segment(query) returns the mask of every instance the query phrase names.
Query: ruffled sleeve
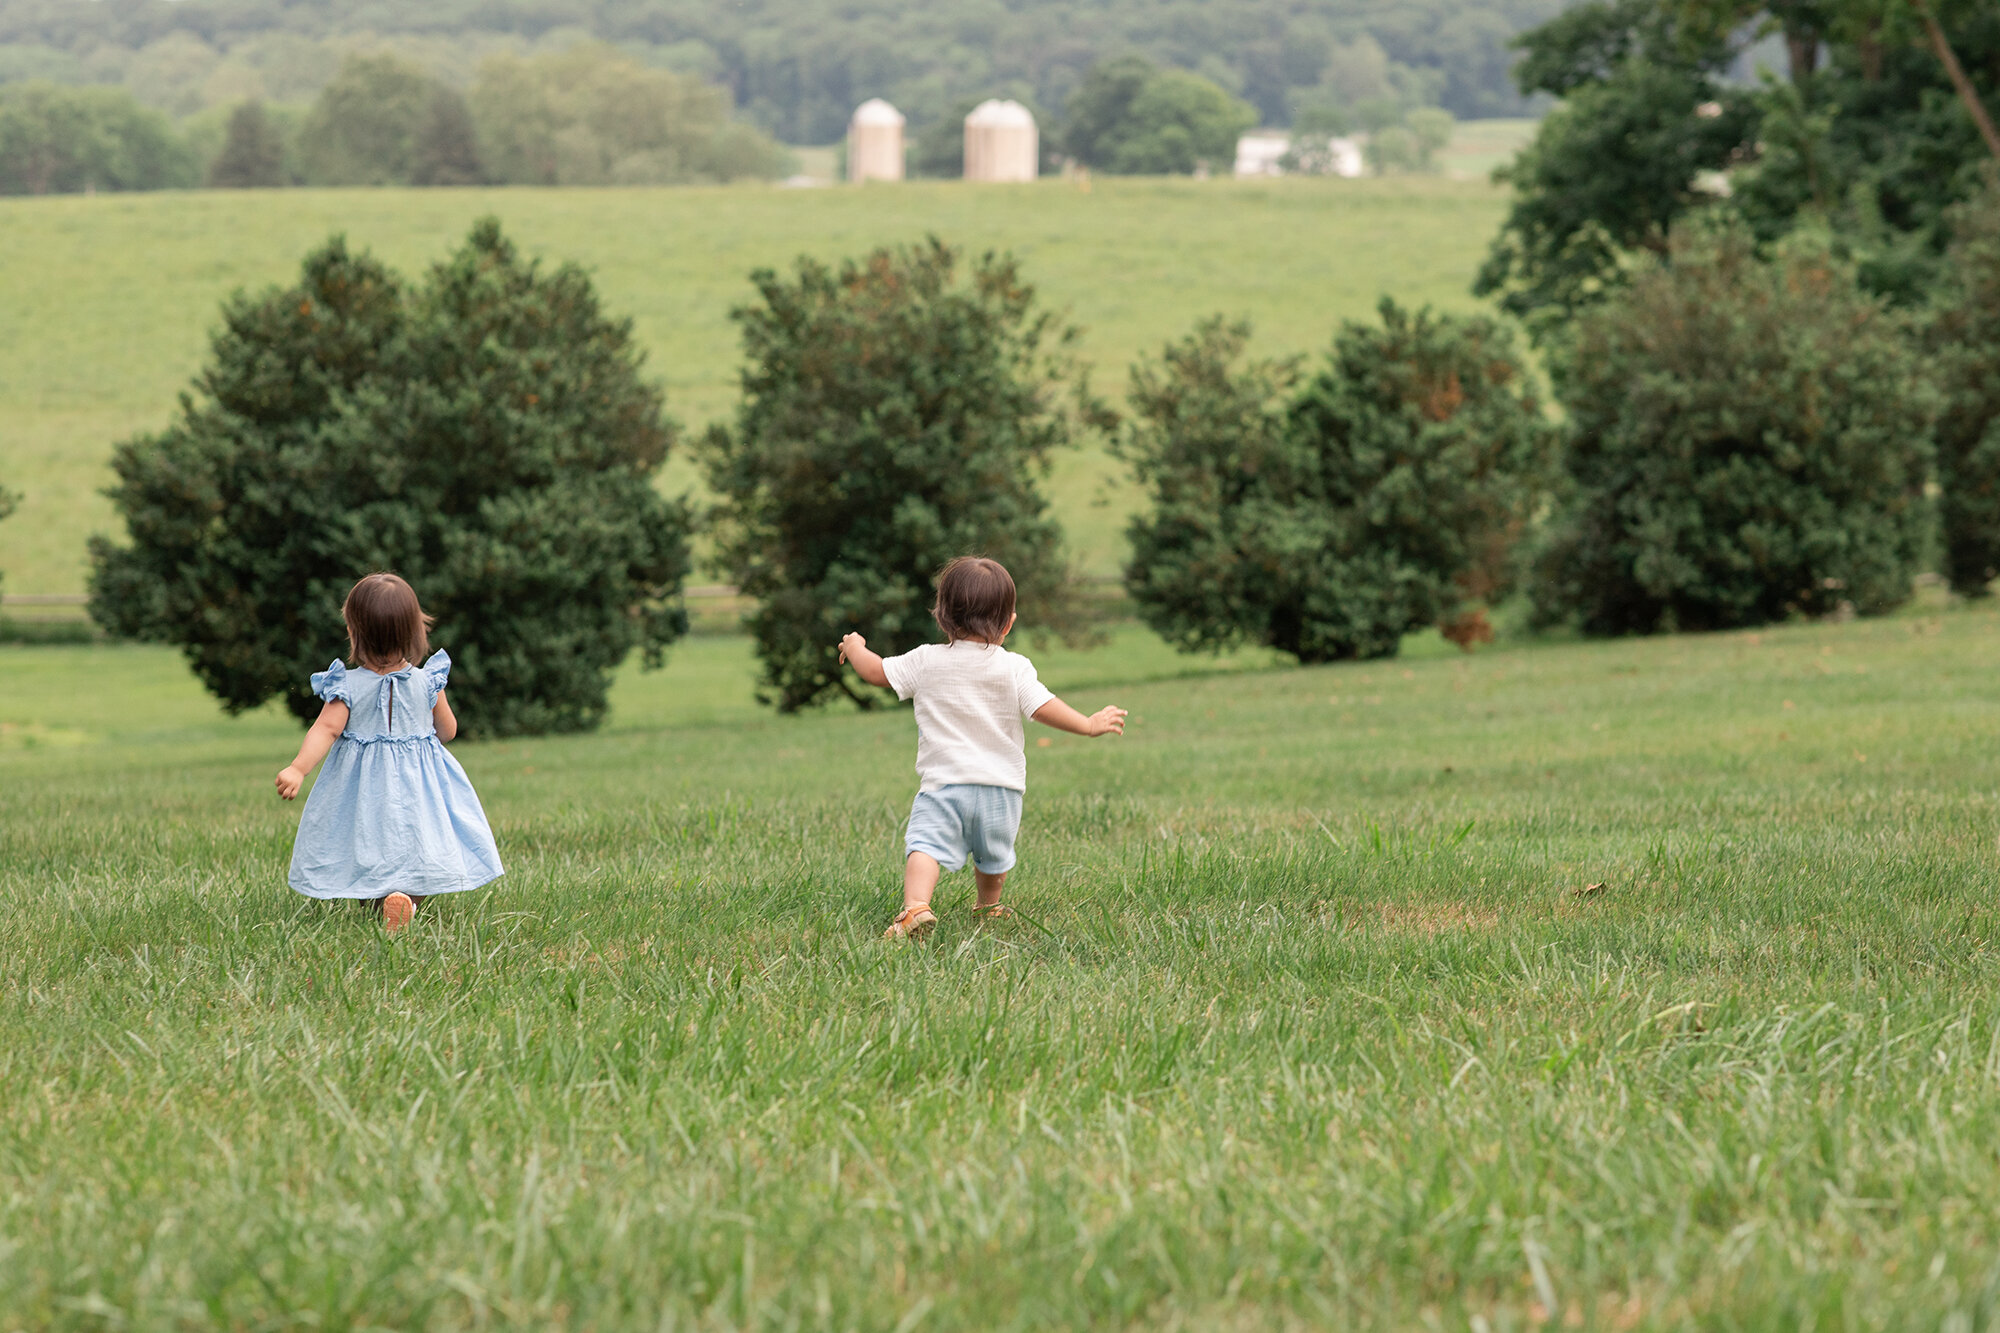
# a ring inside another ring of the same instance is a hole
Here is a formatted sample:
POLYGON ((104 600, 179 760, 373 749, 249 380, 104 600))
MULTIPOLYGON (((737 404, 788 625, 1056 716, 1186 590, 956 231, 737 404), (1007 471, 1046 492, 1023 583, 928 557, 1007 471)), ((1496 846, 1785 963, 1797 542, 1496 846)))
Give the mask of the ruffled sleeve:
POLYGON ((447 687, 451 666, 451 660, 447 652, 439 650, 431 655, 422 667, 428 683, 428 696, 430 704, 435 705, 437 698, 447 687))
POLYGON ((326 671, 312 674, 310 679, 313 692, 324 701, 351 705, 346 678, 346 669, 343 661, 336 659, 331 663, 326 671))

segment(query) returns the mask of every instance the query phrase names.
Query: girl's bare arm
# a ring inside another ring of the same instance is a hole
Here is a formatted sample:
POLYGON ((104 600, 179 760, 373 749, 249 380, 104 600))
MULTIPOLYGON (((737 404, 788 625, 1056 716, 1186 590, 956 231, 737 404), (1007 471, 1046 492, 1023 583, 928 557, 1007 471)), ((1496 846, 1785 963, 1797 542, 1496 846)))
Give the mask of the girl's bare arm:
POLYGON ((858 633, 851 633, 842 639, 839 645, 841 660, 851 665, 863 681, 881 687, 889 687, 889 681, 883 668, 881 656, 868 649, 864 638, 858 633))
POLYGON ((306 777, 321 761, 334 743, 344 731, 349 718, 349 706, 337 701, 329 701, 324 706, 320 715, 310 727, 293 762, 279 773, 276 779, 276 789, 283 800, 291 800, 296 797, 306 777))
POLYGON ((444 691, 440 691, 433 707, 433 719, 436 732, 441 741, 449 742, 455 738, 457 728, 455 717, 447 702, 444 691))
POLYGON ((1087 718, 1058 698, 1050 700, 1033 714, 1033 720, 1060 730, 1088 737, 1094 737, 1113 733, 1122 735, 1128 711, 1113 705, 1107 706, 1087 718))

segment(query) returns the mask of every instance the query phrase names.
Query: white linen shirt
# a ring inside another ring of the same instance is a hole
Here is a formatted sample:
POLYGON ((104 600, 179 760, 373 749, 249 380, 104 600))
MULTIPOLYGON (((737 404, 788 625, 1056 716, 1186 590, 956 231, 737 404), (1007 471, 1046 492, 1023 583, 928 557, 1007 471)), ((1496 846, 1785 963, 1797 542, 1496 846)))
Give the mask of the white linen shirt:
POLYGON ((929 644, 883 661, 884 674, 900 700, 913 699, 919 734, 916 768, 922 792, 960 783, 1025 790, 1024 721, 1056 696, 1040 682, 1030 659, 993 644, 959 639, 949 644, 929 644))

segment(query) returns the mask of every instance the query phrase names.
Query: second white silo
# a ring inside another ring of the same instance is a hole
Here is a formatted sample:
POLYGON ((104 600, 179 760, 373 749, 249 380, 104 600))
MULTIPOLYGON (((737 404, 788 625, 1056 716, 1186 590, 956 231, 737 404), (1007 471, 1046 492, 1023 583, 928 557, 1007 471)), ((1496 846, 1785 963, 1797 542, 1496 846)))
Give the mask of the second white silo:
POLYGON ((1037 179, 1039 163, 1039 135, 1033 113, 1014 100, 989 99, 975 108, 964 121, 964 170, 965 180, 991 182, 1025 182, 1037 179))
POLYGON ((856 182, 871 180, 902 181, 905 175, 904 136, 905 117, 886 101, 878 98, 865 101, 853 112, 848 131, 848 180, 856 182))

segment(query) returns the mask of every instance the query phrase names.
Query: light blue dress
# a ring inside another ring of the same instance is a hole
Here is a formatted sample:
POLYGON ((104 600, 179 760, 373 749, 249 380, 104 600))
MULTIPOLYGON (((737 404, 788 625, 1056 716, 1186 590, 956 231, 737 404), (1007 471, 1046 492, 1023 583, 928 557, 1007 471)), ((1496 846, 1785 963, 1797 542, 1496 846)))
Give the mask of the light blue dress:
POLYGON ((467 775, 436 734, 431 710, 448 680, 451 659, 440 650, 423 665, 385 674, 359 668, 349 671, 339 659, 310 680, 320 698, 345 703, 351 712, 345 730, 328 753, 303 810, 289 873, 290 886, 317 899, 377 899, 397 891, 419 897, 475 889, 504 874, 491 829, 467 775))

